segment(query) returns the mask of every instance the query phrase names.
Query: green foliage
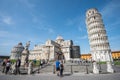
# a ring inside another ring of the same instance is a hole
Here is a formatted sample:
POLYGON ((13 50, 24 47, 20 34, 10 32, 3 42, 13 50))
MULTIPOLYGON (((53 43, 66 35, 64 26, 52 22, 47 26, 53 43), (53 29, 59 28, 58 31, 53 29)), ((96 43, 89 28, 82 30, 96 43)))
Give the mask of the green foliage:
POLYGON ((36 60, 36 63, 34 63, 35 66, 39 66, 40 65, 40 61, 36 60))
POLYGON ((40 61, 38 60, 37 59, 35 64, 33 60, 29 60, 30 62, 33 61, 34 68, 35 67, 40 65, 40 61))
POLYGON ((114 65, 120 65, 120 61, 114 61, 114 65))
MULTIPOLYGON (((120 61, 116 60, 118 61, 114 61, 114 65, 120 65, 120 61)), ((98 62, 98 64, 106 64, 106 62, 98 62)))
POLYGON ((10 62, 14 64, 16 61, 15 59, 11 59, 10 62))
POLYGON ((105 60, 104 62, 102 61, 97 63, 100 64, 106 64, 105 60))

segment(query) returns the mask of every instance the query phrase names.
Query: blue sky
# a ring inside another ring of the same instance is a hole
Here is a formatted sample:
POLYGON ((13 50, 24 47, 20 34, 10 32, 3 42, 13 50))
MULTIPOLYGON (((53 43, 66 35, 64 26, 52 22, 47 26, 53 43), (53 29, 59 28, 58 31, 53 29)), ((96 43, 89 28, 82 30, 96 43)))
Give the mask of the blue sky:
POLYGON ((120 45, 119 47, 120 39, 120 30, 119 32, 120 26, 120 1, 118 0, 0 0, 0 55, 10 55, 11 50, 13 46, 17 45, 20 42, 22 42, 24 46, 27 41, 31 41, 30 49, 33 49, 34 44, 43 44, 47 39, 55 40, 58 35, 62 36, 65 40, 73 40, 75 45, 79 45, 81 50, 81 53, 88 53, 90 52, 87 31, 85 21, 85 15, 87 10, 91 8, 97 8, 102 15, 102 16, 107 33, 110 44, 110 46, 113 51, 118 50, 120 50, 120 45))

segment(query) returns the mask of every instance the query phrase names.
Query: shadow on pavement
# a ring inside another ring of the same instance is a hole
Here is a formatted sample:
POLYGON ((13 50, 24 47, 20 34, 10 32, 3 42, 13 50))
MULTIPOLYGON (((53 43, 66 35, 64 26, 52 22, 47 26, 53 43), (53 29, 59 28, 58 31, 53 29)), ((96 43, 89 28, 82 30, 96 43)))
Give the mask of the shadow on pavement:
POLYGON ((65 74, 62 75, 64 76, 71 76, 73 74, 67 73, 65 74))

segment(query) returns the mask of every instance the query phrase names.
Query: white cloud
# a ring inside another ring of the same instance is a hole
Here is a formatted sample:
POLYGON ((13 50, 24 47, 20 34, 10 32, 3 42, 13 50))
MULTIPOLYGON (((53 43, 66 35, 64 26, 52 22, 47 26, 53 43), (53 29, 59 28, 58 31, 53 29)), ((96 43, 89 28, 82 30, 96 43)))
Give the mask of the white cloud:
POLYGON ((10 25, 10 24, 14 24, 14 23, 11 17, 4 17, 3 20, 4 23, 10 25))
POLYGON ((5 24, 10 25, 15 24, 15 23, 12 17, 11 16, 3 15, 5 14, 0 12, 0 22, 1 24, 5 24))
POLYGON ((38 16, 40 17, 38 17, 32 13, 31 15, 33 18, 32 19, 33 23, 38 24, 36 25, 40 25, 35 27, 40 30, 44 30, 45 32, 54 33, 55 33, 54 29, 52 28, 53 26, 48 24, 44 18, 46 18, 46 16, 41 14, 38 16))
POLYGON ((79 39, 87 39, 88 36, 86 35, 79 37, 76 38, 79 39))
POLYGON ((41 28, 41 30, 44 30, 50 33, 54 33, 55 32, 52 28, 44 27, 45 28, 41 28))
POLYGON ((85 35, 80 38, 81 39, 87 39, 87 35, 85 35))
POLYGON ((66 23, 64 24, 67 26, 71 26, 74 27, 72 26, 79 28, 77 29, 81 32, 84 32, 86 30, 85 25, 86 27, 85 22, 85 16, 83 15, 81 16, 76 16, 75 18, 71 19, 67 19, 66 23))
POLYGON ((51 25, 43 24, 42 21, 39 25, 41 26, 37 27, 39 30, 43 30, 47 32, 52 33, 52 34, 55 33, 55 32, 51 25))
POLYGON ((119 12, 120 6, 120 4, 119 6, 120 1, 118 0, 114 0, 110 1, 107 5, 106 4, 100 12, 102 13, 102 15, 103 19, 105 24, 105 26, 107 30, 108 31, 112 31, 110 30, 117 29, 119 26, 120 28, 119 23, 120 25, 120 15, 119 17, 120 11, 119 12))
POLYGON ((120 5, 119 6, 120 1, 118 0, 113 0, 105 6, 104 7, 101 11, 101 13, 102 13, 104 17, 108 17, 108 18, 113 16, 117 16, 113 14, 119 14, 120 12, 119 13, 120 5))

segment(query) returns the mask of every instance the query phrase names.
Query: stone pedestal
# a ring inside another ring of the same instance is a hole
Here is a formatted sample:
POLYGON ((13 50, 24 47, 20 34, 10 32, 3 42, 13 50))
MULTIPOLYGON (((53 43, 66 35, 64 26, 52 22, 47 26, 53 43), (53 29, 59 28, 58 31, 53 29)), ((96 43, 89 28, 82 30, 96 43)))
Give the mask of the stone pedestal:
POLYGON ((95 74, 99 74, 99 69, 97 67, 97 63, 95 62, 93 62, 93 73, 95 74))
POLYGON ((32 74, 33 70, 33 62, 30 62, 28 68, 28 74, 32 74))
POLYGON ((22 53, 21 60, 21 65, 24 66, 25 66, 25 63, 27 66, 28 61, 29 51, 25 49, 24 49, 22 53))
POLYGON ((107 64, 107 72, 114 73, 114 69, 113 71, 112 65, 110 61, 108 61, 107 64))
POLYGON ((16 67, 16 63, 15 63, 11 66, 12 70, 12 74, 14 74, 16 69, 15 65, 16 67))

